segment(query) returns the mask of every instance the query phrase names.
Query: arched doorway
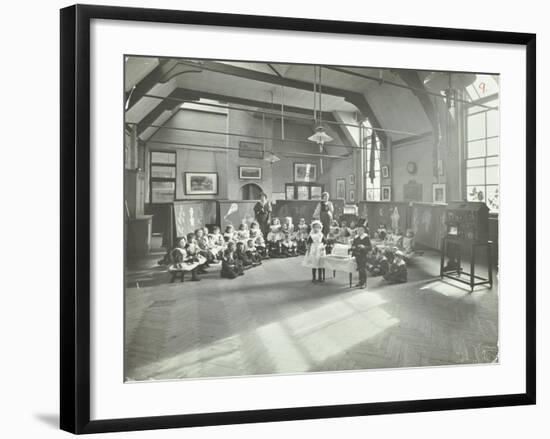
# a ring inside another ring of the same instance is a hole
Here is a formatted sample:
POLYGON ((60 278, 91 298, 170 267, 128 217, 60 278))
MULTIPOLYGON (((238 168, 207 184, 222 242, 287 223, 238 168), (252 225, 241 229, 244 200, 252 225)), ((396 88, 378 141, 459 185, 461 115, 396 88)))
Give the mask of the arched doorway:
POLYGON ((256 184, 252 183, 250 183, 243 186, 242 185, 241 192, 242 200, 259 200, 260 196, 263 191, 261 187, 256 184))

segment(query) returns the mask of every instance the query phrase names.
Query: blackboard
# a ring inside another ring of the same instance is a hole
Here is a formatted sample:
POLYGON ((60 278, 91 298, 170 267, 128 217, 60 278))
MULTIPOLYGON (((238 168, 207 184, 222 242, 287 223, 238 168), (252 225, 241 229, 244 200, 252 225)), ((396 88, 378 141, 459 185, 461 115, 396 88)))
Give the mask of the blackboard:
POLYGON ((249 225, 254 219, 254 207, 257 201, 231 201, 219 201, 219 208, 220 224, 223 230, 229 223, 237 228, 243 220, 249 225))
POLYGON ((174 203, 174 221, 176 233, 176 237, 179 238, 183 237, 188 233, 194 232, 197 228, 206 226, 204 214, 204 207, 202 202, 190 201, 179 201, 174 203))

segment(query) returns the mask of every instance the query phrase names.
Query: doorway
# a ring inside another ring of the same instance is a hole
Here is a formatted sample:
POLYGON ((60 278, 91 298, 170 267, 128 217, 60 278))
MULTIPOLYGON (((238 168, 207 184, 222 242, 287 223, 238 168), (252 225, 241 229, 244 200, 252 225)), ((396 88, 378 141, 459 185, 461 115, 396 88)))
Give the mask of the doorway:
POLYGON ((263 191, 261 187, 256 184, 252 183, 250 183, 243 186, 242 185, 241 192, 242 200, 259 200, 261 195, 263 191))

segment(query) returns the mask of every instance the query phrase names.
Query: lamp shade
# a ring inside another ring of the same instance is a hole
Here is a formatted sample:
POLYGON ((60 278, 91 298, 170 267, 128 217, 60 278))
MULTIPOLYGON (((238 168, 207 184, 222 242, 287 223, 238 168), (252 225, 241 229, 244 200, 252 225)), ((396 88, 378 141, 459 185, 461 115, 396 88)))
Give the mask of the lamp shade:
POLYGON ((334 139, 333 138, 329 136, 326 132, 324 127, 321 125, 316 127, 315 132, 314 134, 309 137, 308 136, 308 140, 316 143, 321 145, 325 143, 330 142, 334 139))

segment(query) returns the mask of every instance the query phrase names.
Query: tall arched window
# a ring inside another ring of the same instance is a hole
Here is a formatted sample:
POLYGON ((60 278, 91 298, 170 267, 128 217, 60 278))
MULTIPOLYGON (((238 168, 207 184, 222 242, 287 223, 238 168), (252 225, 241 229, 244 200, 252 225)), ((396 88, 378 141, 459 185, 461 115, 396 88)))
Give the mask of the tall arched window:
POLYGON ((371 125, 367 118, 363 123, 363 144, 364 152, 365 174, 365 201, 381 201, 381 186, 380 163, 380 152, 381 144, 379 139, 376 135, 375 137, 374 161, 372 155, 372 150, 373 146, 372 141, 373 137, 372 135, 373 131, 370 129, 371 125), (371 161, 373 162, 374 178, 372 182, 370 177, 371 161))

